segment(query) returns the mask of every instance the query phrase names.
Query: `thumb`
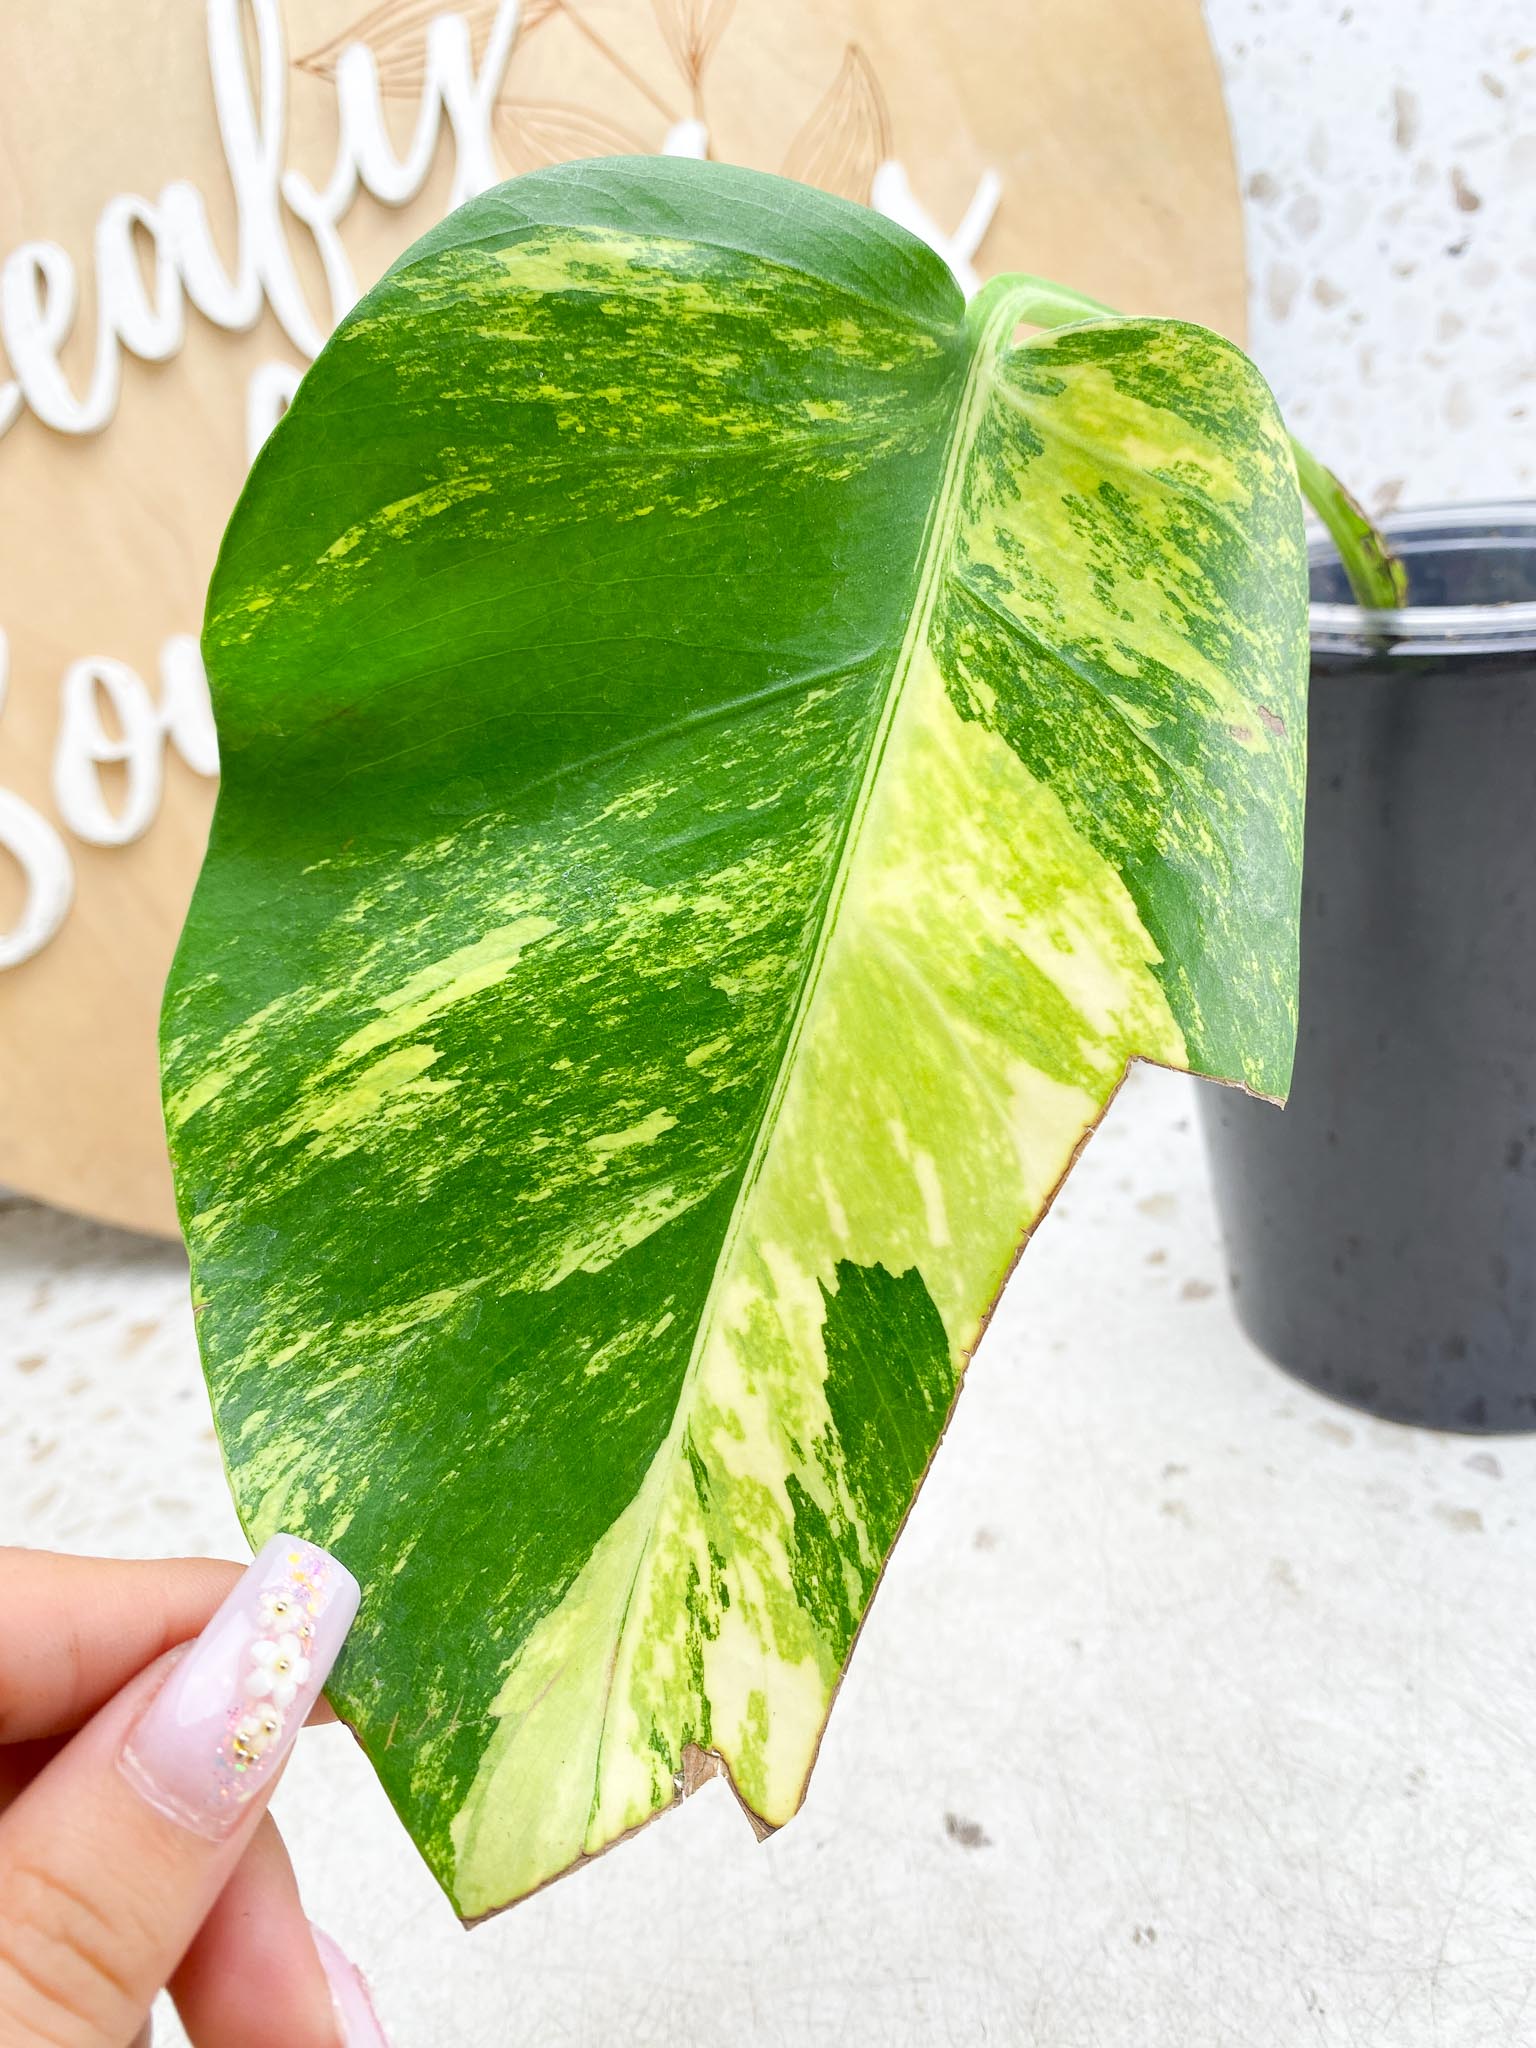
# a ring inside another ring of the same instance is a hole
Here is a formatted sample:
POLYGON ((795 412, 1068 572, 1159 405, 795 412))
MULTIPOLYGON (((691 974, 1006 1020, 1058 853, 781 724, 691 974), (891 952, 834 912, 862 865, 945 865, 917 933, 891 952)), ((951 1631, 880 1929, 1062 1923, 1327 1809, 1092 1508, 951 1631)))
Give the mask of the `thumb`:
POLYGON ((193 1645, 141 1674, 101 1710, 40 1773, 0 1820, 0 2039, 10 2048, 118 2048, 131 2041, 241 1858, 299 1729, 314 1704, 359 1605, 357 1583, 339 1562, 313 1545, 280 1535, 266 1544, 193 1645))

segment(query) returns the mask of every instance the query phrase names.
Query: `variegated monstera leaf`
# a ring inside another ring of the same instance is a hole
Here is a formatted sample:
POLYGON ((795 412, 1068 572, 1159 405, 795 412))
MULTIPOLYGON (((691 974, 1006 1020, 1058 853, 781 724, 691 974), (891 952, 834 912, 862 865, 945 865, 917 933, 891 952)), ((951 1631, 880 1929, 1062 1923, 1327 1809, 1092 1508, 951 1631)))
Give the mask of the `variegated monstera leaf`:
POLYGON ((1235 347, 1194 326, 1103 317, 1018 338, 1074 308, 1028 281, 998 281, 968 308, 930 250, 872 213, 797 185, 704 164, 630 159, 540 171, 471 203, 418 245, 341 326, 262 455, 227 534, 205 631, 226 773, 211 844, 169 990, 163 1035, 168 1119, 217 1423, 248 1530, 291 1527, 340 1551, 366 1595, 332 1693, 461 1912, 493 1910, 615 1841, 717 1758, 765 1827, 795 1812, 851 1644, 1019 1244, 1136 1056, 1283 1092, 1293 1047, 1306 609, 1300 505, 1287 441, 1264 383, 1235 347))

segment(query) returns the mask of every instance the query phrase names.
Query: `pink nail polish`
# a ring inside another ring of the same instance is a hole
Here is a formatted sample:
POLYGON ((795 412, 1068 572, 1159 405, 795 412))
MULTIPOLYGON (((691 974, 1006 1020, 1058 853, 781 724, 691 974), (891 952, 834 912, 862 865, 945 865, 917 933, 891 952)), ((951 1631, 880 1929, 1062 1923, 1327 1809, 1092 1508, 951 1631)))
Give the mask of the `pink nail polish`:
POLYGON ((334 1940, 312 1922, 311 1929, 329 1986, 341 2034, 341 2048, 389 2048, 363 1977, 334 1940))
POLYGON ((333 1556, 304 1540, 278 1534, 267 1542, 196 1641, 186 1650, 127 1738, 119 1764, 148 1802, 183 1825, 214 1840, 225 1836, 278 1769, 323 1687, 360 1602, 357 1581, 333 1556))

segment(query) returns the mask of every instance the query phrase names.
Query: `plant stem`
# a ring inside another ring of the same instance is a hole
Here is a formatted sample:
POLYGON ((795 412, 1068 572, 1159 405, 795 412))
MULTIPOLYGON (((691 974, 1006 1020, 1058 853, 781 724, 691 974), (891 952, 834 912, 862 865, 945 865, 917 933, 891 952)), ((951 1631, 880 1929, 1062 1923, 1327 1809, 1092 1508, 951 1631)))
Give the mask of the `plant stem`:
POLYGON ((1124 317, 1101 303, 1052 281, 1025 274, 1006 274, 993 278, 970 300, 966 317, 975 329, 987 324, 1006 301, 1014 323, 1041 328, 1053 328, 1088 320, 1117 319, 1124 317))
MULTIPOLYGON (((1395 610, 1408 603, 1407 577, 1402 563, 1392 554, 1383 535, 1335 475, 1291 435, 1299 487, 1334 541, 1356 603, 1365 610, 1395 610)), ((1008 275, 992 279, 971 301, 967 316, 976 328, 991 322, 1007 306, 1014 323, 1049 329, 1087 320, 1124 318, 1109 307, 1047 280, 1025 275, 1008 275)))
POLYGON ((1334 542, 1356 603, 1365 610, 1394 610, 1407 604, 1407 577, 1402 562, 1390 552, 1387 542, 1340 480, 1292 435, 1292 445, 1300 487, 1334 542))

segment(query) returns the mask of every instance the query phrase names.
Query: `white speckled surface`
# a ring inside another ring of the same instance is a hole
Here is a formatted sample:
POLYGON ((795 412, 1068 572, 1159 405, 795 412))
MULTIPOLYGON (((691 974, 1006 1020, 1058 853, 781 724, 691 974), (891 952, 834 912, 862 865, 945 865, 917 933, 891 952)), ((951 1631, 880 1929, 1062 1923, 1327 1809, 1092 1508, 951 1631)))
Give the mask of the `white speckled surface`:
POLYGON ((1294 429, 1379 513, 1392 505, 1528 495, 1536 483, 1536 7, 1528 0, 1206 0, 1206 11, 1223 66, 1245 200, 1251 286, 1249 346, 1270 378, 1294 429))
MULTIPOLYGON (((1228 1312, 1187 1082, 1138 1074, 1019 1272, 871 1617, 801 1818, 759 1849, 720 1785, 600 1863, 469 1937, 457 1928, 344 1732, 309 1735, 277 1801, 313 1910, 371 1970, 398 2048, 569 2043, 588 2048, 898 2048, 993 2042, 1054 2048, 1518 2048, 1535 2038, 1536 1439, 1484 1444, 1369 1424, 1290 1385, 1247 1349, 1228 1312)), ((1536 434, 1536 13, 1528 0, 1208 0, 1232 95, 1253 251, 1252 345, 1298 427, 1375 504, 1530 492, 1536 434)), ((19 1203, 0 1207, 0 1537, 88 1552, 240 1551, 198 1374, 178 1255, 19 1203)))
MULTIPOLYGON (((1440 1438, 1365 1421, 1294 1387, 1249 1351, 1230 1320, 1187 1081, 1138 1073, 1018 1273, 866 1628, 802 1816, 761 1848, 718 1783, 620 1850, 469 1936, 453 1920, 344 1731, 310 1733, 276 1801, 315 1915, 370 1967, 398 2048, 581 2044, 581 2048, 915 2048, 993 2042, 1040 2048, 1514 2048, 1536 2037, 1532 1870, 1536 1870, 1536 1442, 1440 1438)), ((0 1227, 0 1518, 6 1534, 80 1550, 240 1549, 207 1423, 176 1255, 36 1211, 16 1210, 0 1227)))

